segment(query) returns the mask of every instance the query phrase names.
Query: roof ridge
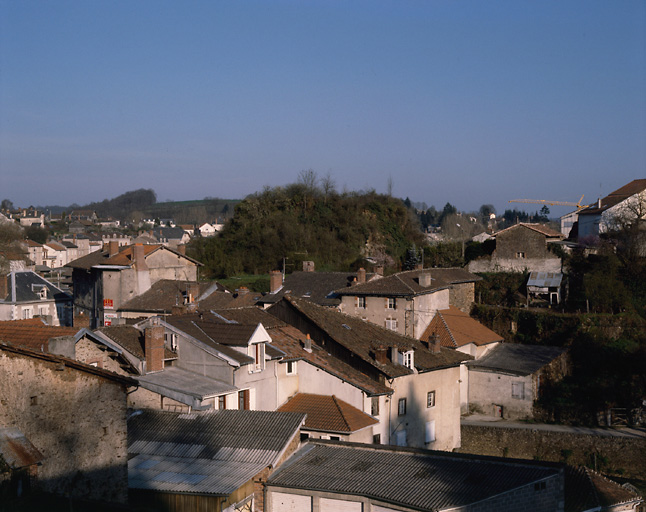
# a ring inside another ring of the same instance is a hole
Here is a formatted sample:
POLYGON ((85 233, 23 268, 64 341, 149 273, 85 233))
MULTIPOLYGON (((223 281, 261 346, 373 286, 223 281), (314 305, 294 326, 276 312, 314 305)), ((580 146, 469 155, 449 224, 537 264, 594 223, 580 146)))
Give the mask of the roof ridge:
POLYGON ((335 395, 332 395, 332 399, 336 408, 337 408, 342 420, 346 427, 349 432, 352 432, 352 429, 349 423, 346 418, 344 413, 339 403, 339 401, 335 395))
POLYGON ((413 293, 416 293, 410 286, 401 279, 400 274, 402 273, 397 273, 399 274, 395 274, 394 278, 395 277, 407 288, 413 293))
POLYGON ((445 327, 454 346, 455 347, 457 348, 457 343, 449 327, 440 310, 438 310, 436 314, 438 314, 445 327))

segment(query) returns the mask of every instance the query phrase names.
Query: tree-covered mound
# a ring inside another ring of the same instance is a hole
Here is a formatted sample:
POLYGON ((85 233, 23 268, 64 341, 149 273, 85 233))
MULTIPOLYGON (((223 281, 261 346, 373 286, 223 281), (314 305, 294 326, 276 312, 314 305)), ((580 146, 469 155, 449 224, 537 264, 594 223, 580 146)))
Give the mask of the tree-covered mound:
POLYGON ((204 263, 206 276, 218 278, 240 274, 259 274, 274 269, 300 270, 302 261, 312 260, 320 270, 348 270, 365 265, 366 257, 376 264, 398 268, 412 243, 421 243, 422 236, 417 222, 401 200, 373 192, 354 192, 339 194, 329 188, 317 186, 315 180, 303 181, 283 187, 268 188, 250 196, 236 205, 234 217, 217 237, 194 239, 188 249, 189 255, 204 263))

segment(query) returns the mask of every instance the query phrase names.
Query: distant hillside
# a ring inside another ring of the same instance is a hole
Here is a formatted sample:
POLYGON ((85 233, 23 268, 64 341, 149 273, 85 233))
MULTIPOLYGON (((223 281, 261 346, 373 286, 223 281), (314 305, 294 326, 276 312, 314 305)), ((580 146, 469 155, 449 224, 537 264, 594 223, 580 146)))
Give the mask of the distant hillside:
POLYGON ((401 265, 407 250, 413 243, 421 244, 422 236, 417 222, 401 200, 372 192, 339 194, 303 184, 293 184, 285 187, 276 187, 248 197, 236 206, 234 216, 218 237, 194 240, 189 247, 189 254, 205 264, 205 273, 212 277, 223 277, 246 273, 252 275, 283 267, 283 257, 288 271, 299 270, 303 260, 314 260, 318 269, 345 270, 364 264, 368 256, 372 261, 394 267, 401 265))

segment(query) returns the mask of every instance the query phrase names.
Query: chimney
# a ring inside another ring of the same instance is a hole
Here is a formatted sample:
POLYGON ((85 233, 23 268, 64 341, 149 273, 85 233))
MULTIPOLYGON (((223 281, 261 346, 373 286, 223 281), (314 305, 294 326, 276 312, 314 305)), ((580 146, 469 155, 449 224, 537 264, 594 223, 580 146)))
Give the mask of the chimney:
POLYGON ((394 347, 390 347, 390 361, 395 364, 399 363, 399 357, 398 350, 396 346, 392 346, 394 347))
POLYGON ((249 293, 249 288, 245 286, 241 286, 240 288, 236 289, 237 294, 240 295, 245 295, 249 293))
POLYGON ((419 284, 420 286, 425 287, 429 287, 431 284, 431 276, 430 272, 424 272, 419 274, 419 279, 418 277, 419 284))
POLYGON ((152 326, 145 329, 145 345, 144 349, 146 366, 146 373, 158 372, 163 370, 164 366, 163 360, 164 354, 164 327, 160 326, 152 326))
POLYGON ((270 293, 274 293, 278 291, 282 286, 282 274, 279 270, 270 271, 270 293))
POLYGON ((8 283, 7 285, 8 275, 6 274, 0 274, 0 300, 3 300, 7 297, 8 293, 8 283))
MULTIPOLYGON (((140 271, 143 270, 148 270, 145 260, 144 250, 144 246, 139 243, 133 246, 133 259, 136 269, 140 271)), ((113 243, 118 243, 110 241, 111 247, 113 243)))
POLYGON ((117 240, 110 240, 108 243, 108 249, 109 257, 115 256, 119 251, 119 244, 117 240))
POLYGON ((171 315, 174 316, 179 316, 186 315, 188 312, 188 308, 184 305, 173 305, 171 309, 171 315))
POLYGON ((186 303, 189 304, 193 303, 198 297, 200 293, 200 288, 199 283, 195 282, 187 282, 186 285, 186 303))
POLYGON ((178 252, 182 255, 186 255, 186 246, 185 244, 181 244, 177 246, 177 248, 178 252))
POLYGON ((385 346, 381 345, 375 348, 375 361, 381 364, 387 364, 388 362, 387 349, 385 346))
POLYGON ((310 334, 307 334, 305 340, 303 340, 303 346, 304 350, 310 353, 312 352, 312 350, 310 334))
POLYGON ((436 333, 432 335, 432 336, 429 340, 430 344, 430 348, 432 353, 436 354, 440 353, 441 349, 440 339, 439 335, 436 333))
POLYGON ((384 266, 382 265, 377 265, 379 266, 375 266, 374 269, 375 273, 381 276, 385 275, 384 274, 384 266))
POLYGON ((315 265, 314 261, 303 261, 302 264, 303 268, 303 272, 314 272, 315 270, 315 265))
POLYGON ((359 284, 367 282, 366 281, 366 272, 365 268, 361 267, 363 268, 359 268, 357 274, 357 281, 359 284))

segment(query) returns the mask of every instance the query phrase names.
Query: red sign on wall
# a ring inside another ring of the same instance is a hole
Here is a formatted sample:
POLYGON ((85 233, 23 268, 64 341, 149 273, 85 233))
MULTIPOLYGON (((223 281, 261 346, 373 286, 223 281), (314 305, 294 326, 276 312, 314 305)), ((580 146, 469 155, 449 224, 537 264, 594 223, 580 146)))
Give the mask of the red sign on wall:
POLYGON ((106 309, 114 309, 113 304, 113 300, 111 299, 104 299, 103 302, 103 308, 106 309))

